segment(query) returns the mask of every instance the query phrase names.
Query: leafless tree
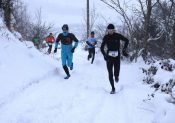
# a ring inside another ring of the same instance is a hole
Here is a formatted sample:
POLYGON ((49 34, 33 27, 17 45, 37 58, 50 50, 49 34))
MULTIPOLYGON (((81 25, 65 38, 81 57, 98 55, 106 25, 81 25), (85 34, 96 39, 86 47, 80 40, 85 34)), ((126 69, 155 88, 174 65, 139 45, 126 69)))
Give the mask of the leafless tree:
POLYGON ((4 13, 4 21, 8 29, 11 30, 12 13, 13 5, 14 0, 2 0, 0 1, 0 5, 1 11, 5 12, 4 13))
POLYGON ((167 46, 165 50, 167 50, 168 53, 172 55, 170 56, 174 58, 175 58, 175 52, 174 48, 175 44, 175 4, 174 0, 162 1, 158 0, 158 2, 160 9, 162 13, 161 20, 163 26, 164 32, 165 41, 167 42, 166 45, 167 46), (169 49, 172 49, 171 52, 169 49), (170 51, 170 53, 168 52, 170 51))
POLYGON ((148 51, 148 42, 150 39, 149 35, 150 31, 150 23, 152 14, 152 10, 155 5, 156 5, 157 1, 151 0, 138 0, 138 1, 140 5, 141 10, 143 17, 144 31, 144 35, 142 36, 144 36, 143 40, 144 44, 144 54, 146 58, 148 51))
POLYGON ((20 33, 25 40, 28 40, 28 34, 31 24, 30 19, 31 19, 28 13, 27 12, 27 6, 20 0, 16 0, 14 3, 13 14, 15 21, 14 26, 13 24, 14 29, 20 33))
POLYGON ((155 21, 152 19, 157 17, 153 17, 153 13, 152 12, 154 8, 158 3, 158 0, 137 0, 137 5, 140 5, 132 8, 132 16, 128 16, 127 11, 129 9, 126 1, 124 0, 122 4, 120 0, 100 0, 104 3, 110 7, 114 10, 119 14, 120 14, 123 19, 124 23, 123 25, 126 27, 127 27, 129 33, 130 39, 131 40, 132 40, 131 44, 133 44, 132 49, 135 49, 136 47, 136 54, 141 53, 145 59, 146 61, 148 54, 148 44, 152 41, 156 41, 160 39, 163 34, 164 31, 163 30, 155 31, 154 32, 149 28, 153 27, 155 21), (141 51, 140 53, 139 51, 140 49, 141 51), (138 47, 138 50, 137 49, 138 47))
POLYGON ((36 23, 33 23, 31 27, 30 36, 31 40, 34 36, 36 36, 40 39, 39 40, 40 47, 42 47, 43 42, 45 38, 50 32, 53 28, 54 25, 52 24, 46 24, 46 22, 43 22, 42 19, 42 13, 41 9, 42 8, 38 9, 35 15, 36 21, 36 23))
POLYGON ((16 0, 14 5, 13 14, 16 21, 14 25, 14 29, 19 32, 20 32, 24 40, 32 40, 34 36, 36 36, 38 37, 40 42, 40 46, 42 46, 43 41, 45 38, 50 32, 53 28, 53 24, 46 24, 46 22, 43 22, 42 19, 42 13, 41 9, 38 9, 35 14, 35 19, 31 19, 31 18, 27 12, 27 6, 20 0, 16 0))
POLYGON ((111 8, 115 10, 116 12, 122 16, 123 20, 123 21, 126 25, 130 36, 132 36, 132 30, 133 26, 132 28, 132 23, 131 19, 128 15, 126 11, 127 11, 128 8, 129 10, 127 3, 124 1, 122 4, 120 0, 99 0, 101 1, 107 5, 111 8))

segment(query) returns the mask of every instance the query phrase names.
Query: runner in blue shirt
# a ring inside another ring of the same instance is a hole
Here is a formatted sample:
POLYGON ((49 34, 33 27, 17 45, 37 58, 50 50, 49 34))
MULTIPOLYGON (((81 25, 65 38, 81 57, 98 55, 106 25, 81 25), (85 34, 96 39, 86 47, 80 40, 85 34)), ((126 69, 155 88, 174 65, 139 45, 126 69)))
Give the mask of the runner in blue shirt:
POLYGON ((92 65, 95 57, 95 46, 97 43, 96 38, 93 36, 95 35, 93 30, 90 35, 90 36, 86 42, 88 46, 88 52, 89 50, 88 59, 87 57, 88 61, 91 57, 92 59, 91 63, 92 65))

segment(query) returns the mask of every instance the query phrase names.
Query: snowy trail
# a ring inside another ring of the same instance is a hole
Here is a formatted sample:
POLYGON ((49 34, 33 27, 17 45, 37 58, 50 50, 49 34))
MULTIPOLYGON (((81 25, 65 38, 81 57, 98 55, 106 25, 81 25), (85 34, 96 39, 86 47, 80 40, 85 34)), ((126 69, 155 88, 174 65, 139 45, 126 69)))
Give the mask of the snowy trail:
MULTIPOLYGON (((34 84, 28 88, 19 95, 2 107, 0 109, 0 120, 4 123, 128 123, 128 121, 131 123, 152 123, 154 113, 144 110, 139 107, 143 102, 142 101, 145 96, 148 92, 144 91, 146 87, 148 91, 148 87, 143 86, 141 83, 141 77, 139 69, 135 65, 131 64, 127 64, 123 63, 121 66, 120 80, 118 84, 115 85, 117 90, 122 87, 123 89, 117 93, 113 95, 109 94, 111 88, 108 81, 108 77, 105 64, 100 55, 96 56, 95 62, 92 66, 86 59, 87 53, 83 52, 75 55, 74 62, 74 69, 71 73, 71 78, 68 80, 64 80, 64 72, 60 70, 58 74, 54 74, 50 75, 44 79, 38 80, 38 84, 34 84), (145 115, 147 117, 142 117, 145 115)), ((62 68, 60 64, 58 64, 58 68, 62 68)))

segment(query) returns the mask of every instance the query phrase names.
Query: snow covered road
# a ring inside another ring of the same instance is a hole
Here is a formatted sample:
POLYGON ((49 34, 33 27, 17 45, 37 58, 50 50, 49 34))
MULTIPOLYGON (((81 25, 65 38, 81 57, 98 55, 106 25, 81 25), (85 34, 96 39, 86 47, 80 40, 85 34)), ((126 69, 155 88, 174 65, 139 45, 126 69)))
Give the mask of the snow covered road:
POLYGON ((123 63, 121 67, 121 73, 120 80, 118 84, 116 84, 116 88, 119 92, 114 95, 110 95, 109 93, 111 89, 108 81, 108 77, 106 69, 105 63, 101 57, 102 56, 98 54, 94 64, 92 66, 86 59, 87 53, 85 52, 75 54, 74 63, 74 69, 71 73, 71 77, 68 81, 63 79, 64 73, 59 63, 54 73, 52 73, 43 79, 38 80, 38 82, 32 85, 17 95, 6 104, 0 107, 0 121, 3 121, 3 123, 129 123, 152 123, 154 113, 141 107, 144 98, 150 90, 147 86, 143 86, 141 80, 142 76, 138 66, 136 68, 136 64, 129 64, 123 63))

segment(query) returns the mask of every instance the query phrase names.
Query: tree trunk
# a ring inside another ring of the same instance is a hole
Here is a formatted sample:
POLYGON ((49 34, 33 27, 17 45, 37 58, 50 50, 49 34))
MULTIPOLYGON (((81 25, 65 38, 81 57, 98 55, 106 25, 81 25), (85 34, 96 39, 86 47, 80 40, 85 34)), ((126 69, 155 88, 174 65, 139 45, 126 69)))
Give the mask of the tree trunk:
POLYGON ((90 21, 89 16, 90 16, 89 11, 89 0, 87 0, 87 37, 88 39, 89 35, 90 30, 89 32, 90 26, 90 24, 89 19, 90 21))
POLYGON ((12 7, 12 0, 8 0, 5 2, 4 9, 4 18, 6 25, 9 30, 11 30, 11 21, 12 7))
POLYGON ((147 12, 144 17, 145 22, 144 23, 144 28, 145 30, 144 37, 143 41, 144 39, 144 57, 147 57, 148 53, 148 46, 149 32, 150 31, 149 28, 151 15, 152 7, 152 0, 147 0, 147 12))
POLYGON ((174 50, 175 44, 175 23, 174 21, 173 30, 172 41, 173 45, 172 52, 172 58, 175 59, 175 48, 174 50))

